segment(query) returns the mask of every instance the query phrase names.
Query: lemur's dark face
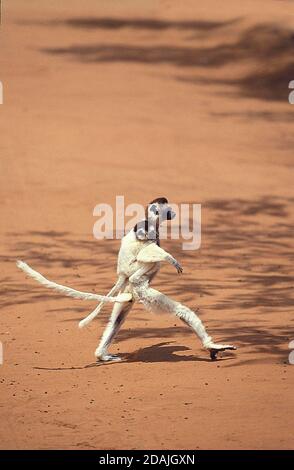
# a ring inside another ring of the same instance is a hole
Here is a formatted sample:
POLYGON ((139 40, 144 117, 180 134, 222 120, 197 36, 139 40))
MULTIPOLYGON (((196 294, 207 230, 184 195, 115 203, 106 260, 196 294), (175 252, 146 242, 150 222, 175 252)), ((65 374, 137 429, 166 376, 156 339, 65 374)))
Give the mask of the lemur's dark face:
POLYGON ((176 216, 175 212, 174 212, 170 206, 169 207, 168 200, 165 198, 158 198, 148 204, 146 211, 146 217, 149 221, 154 222, 161 223, 167 220, 171 220, 175 218, 176 216))
POLYGON ((169 205, 167 198, 157 198, 149 203, 147 207, 145 212, 146 216, 145 220, 138 223, 136 225, 134 228, 135 233, 138 240, 156 240, 157 244, 159 244, 159 225, 163 222, 167 220, 172 220, 176 215, 175 213, 169 205))
POLYGON ((176 215, 168 204, 152 204, 148 206, 148 220, 154 221, 158 219, 159 223, 163 222, 167 220, 172 220, 176 215))

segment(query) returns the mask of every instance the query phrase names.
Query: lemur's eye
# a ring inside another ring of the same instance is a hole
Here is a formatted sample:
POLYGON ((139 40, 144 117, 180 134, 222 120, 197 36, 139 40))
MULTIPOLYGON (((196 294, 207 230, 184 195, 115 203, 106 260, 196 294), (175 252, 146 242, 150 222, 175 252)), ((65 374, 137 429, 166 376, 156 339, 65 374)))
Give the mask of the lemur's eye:
POLYGON ((156 208, 155 215, 159 215, 159 212, 156 208))

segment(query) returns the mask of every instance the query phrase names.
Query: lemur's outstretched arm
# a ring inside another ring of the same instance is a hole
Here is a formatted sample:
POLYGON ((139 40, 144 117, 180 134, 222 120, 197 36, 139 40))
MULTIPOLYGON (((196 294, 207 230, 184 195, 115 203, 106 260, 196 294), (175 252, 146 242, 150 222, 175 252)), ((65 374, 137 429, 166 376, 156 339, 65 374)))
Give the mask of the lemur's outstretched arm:
POLYGON ((150 263, 164 261, 168 262, 176 268, 178 273, 182 273, 183 270, 179 262, 171 255, 160 247, 155 243, 151 243, 143 248, 139 253, 137 257, 137 261, 145 263, 150 263))

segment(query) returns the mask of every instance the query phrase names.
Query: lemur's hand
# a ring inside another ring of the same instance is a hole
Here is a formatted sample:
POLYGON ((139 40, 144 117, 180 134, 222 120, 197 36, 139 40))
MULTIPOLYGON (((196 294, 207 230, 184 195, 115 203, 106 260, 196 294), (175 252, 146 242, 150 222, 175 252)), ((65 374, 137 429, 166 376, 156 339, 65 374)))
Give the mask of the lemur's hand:
POLYGON ((175 267, 179 275, 180 274, 183 272, 183 269, 179 262, 174 258, 170 255, 167 255, 166 259, 171 265, 175 267))
POLYGON ((179 262, 175 260, 175 262, 173 263, 175 267, 177 270, 178 274, 181 274, 183 271, 183 269, 179 262))

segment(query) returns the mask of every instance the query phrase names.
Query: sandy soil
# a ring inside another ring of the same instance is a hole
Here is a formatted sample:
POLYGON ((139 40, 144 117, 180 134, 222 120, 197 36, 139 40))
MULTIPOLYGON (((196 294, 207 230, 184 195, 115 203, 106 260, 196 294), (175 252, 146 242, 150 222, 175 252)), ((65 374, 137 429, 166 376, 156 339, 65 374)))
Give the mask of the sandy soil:
POLYGON ((293 42, 294 8, 291 1, 254 0, 245 2, 208 0, 163 1, 40 1, 11 0, 5 4, 1 36, 0 77, 4 85, 4 103, 0 108, 1 132, 0 148, 1 260, 1 312, 0 335, 4 350, 4 363, 0 368, 0 448, 133 449, 161 448, 166 449, 254 449, 293 448, 294 367, 288 364, 288 342, 294 338, 293 299, 293 108, 288 102, 288 82, 294 78, 293 42), (202 243, 200 251, 183 252, 179 241, 163 243, 183 263, 185 274, 179 278, 170 267, 164 266, 154 285, 196 309, 217 341, 233 342, 240 347, 236 354, 226 354, 217 362, 210 362, 195 336, 175 318, 147 313, 139 306, 133 310, 112 349, 124 355, 124 363, 95 366, 93 353, 109 314, 109 307, 87 330, 77 330, 78 321, 93 309, 93 303, 77 301, 46 291, 15 269, 15 259, 22 258, 53 279, 81 289, 107 292, 113 283, 119 241, 96 241, 93 236, 93 208, 100 202, 114 203, 116 195, 126 195, 126 202, 145 202, 161 194, 173 201, 202 203, 202 243))

